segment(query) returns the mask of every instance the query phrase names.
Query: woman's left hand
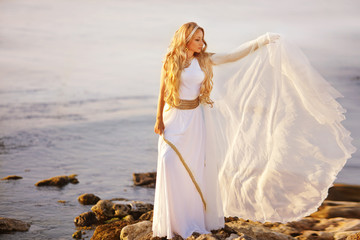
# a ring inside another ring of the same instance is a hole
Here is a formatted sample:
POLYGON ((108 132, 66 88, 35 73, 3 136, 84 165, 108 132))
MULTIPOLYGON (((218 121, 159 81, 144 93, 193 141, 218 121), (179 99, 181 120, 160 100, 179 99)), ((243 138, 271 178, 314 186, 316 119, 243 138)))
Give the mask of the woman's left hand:
POLYGON ((267 33, 262 35, 256 39, 257 42, 259 46, 263 46, 270 43, 275 43, 280 37, 280 35, 276 33, 271 33, 267 32, 267 33))

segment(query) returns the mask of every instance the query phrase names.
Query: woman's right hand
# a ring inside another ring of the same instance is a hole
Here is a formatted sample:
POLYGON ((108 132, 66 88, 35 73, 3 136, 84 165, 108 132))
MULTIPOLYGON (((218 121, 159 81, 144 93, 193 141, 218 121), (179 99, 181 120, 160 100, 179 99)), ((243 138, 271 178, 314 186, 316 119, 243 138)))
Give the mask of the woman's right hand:
POLYGON ((154 131, 155 133, 160 135, 163 134, 165 127, 163 121, 164 120, 160 120, 158 119, 155 124, 154 129, 154 131))

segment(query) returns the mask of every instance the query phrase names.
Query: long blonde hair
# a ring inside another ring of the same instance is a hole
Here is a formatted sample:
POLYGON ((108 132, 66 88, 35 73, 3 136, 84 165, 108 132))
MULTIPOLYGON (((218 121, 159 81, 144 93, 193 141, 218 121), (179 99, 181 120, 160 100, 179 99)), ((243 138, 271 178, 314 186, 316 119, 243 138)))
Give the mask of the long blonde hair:
MULTIPOLYGON (((175 33, 172 40, 164 59, 163 64, 164 75, 165 85, 165 101, 170 105, 168 106, 174 107, 180 104, 179 90, 181 73, 185 67, 186 55, 186 47, 187 43, 186 40, 192 31, 197 25, 195 22, 189 22, 182 25, 175 33)), ((200 90, 200 103, 209 104, 212 106, 213 102, 210 98, 210 94, 213 86, 213 82, 212 80, 213 76, 212 65, 210 58, 211 54, 206 52, 207 44, 203 38, 204 46, 200 53, 194 53, 194 55, 197 59, 201 68, 205 75, 205 77, 201 85, 200 90)), ((197 28, 202 31, 204 36, 204 29, 200 27, 197 28)))

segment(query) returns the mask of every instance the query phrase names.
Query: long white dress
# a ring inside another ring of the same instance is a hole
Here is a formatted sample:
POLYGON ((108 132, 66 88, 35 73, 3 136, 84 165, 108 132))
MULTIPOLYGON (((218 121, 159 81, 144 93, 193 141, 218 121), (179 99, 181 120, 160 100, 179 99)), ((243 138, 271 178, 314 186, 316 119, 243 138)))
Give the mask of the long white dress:
MULTIPOLYGON (((175 232, 184 238, 191 236, 192 232, 205 233, 209 233, 205 228, 203 203, 194 185, 179 158, 171 147, 160 137, 158 144, 158 162, 156 188, 154 204, 153 230, 154 236, 172 238, 175 232)), ((166 104, 164 108, 163 117, 165 128, 164 137, 176 146, 194 175, 195 178, 201 189, 204 186, 203 177, 205 158, 205 126, 203 112, 200 106, 194 109, 184 110, 173 108, 167 111, 168 105, 166 104)), ((200 92, 200 86, 204 78, 204 74, 202 71, 196 58, 194 58, 188 68, 184 69, 181 75, 181 80, 179 93, 181 99, 192 100, 198 97, 200 92)))
MULTIPOLYGON (((335 99, 342 96, 314 70, 301 51, 282 37, 275 43, 268 44, 244 58, 245 52, 252 52, 257 42, 249 41, 230 53, 213 55, 212 60, 215 65, 228 63, 214 69, 214 89, 211 96, 215 102, 214 109, 203 105, 191 110, 168 109, 166 104, 163 114, 165 128, 164 137, 176 146, 191 170, 204 195, 207 207, 205 211, 199 194, 179 158, 171 147, 159 137, 157 178, 154 204, 153 235, 170 238, 176 233, 187 239, 193 232, 204 233, 224 226, 224 216, 234 216, 259 221, 277 221, 284 222, 296 220, 315 211, 327 195, 328 189, 347 160, 355 150, 351 143, 350 133, 340 123, 344 118, 345 111, 335 99)), ((180 99, 194 99, 199 95, 203 74, 196 57, 189 66, 181 74, 180 99)))

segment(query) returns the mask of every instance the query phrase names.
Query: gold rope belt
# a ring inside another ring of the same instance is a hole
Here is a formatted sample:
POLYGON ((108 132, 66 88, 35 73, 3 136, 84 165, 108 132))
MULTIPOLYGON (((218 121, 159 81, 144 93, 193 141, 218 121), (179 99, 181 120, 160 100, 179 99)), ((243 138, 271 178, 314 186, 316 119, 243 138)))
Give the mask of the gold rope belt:
POLYGON ((196 97, 198 98, 192 100, 188 100, 180 99, 180 104, 174 107, 182 110, 188 110, 193 109, 199 106, 199 97, 196 97))
POLYGON ((206 212, 206 203, 201 190, 192 173, 190 169, 183 158, 181 154, 176 147, 176 146, 166 139, 165 138, 163 134, 162 136, 164 141, 175 151, 179 158, 189 175, 199 194, 203 203, 203 205, 206 212))

